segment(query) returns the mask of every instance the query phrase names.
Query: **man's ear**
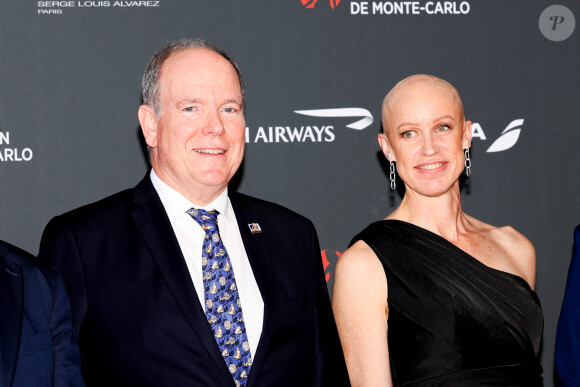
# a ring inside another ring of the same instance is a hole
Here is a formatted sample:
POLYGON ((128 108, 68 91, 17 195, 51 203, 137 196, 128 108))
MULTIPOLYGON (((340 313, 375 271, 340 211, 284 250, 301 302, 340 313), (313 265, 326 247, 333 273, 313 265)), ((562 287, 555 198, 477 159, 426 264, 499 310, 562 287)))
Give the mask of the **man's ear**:
POLYGON ((140 124, 145 141, 150 148, 154 148, 157 147, 157 118, 154 109, 147 105, 140 105, 138 112, 138 116, 140 124))
POLYGON ((379 135, 378 133, 378 141, 382 151, 386 158, 390 161, 396 161, 396 157, 390 149, 389 143, 387 137, 384 133, 380 133, 379 135))

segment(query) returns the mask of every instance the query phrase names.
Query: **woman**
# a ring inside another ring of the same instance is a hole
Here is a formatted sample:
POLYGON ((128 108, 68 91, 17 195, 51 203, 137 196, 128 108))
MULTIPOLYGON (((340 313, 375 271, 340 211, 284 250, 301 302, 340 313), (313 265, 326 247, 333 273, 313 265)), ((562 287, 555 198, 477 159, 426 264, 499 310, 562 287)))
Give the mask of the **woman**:
POLYGON ((463 170, 470 171, 469 147, 471 136, 471 122, 465 121, 462 102, 455 88, 445 81, 429 75, 415 75, 402 81, 391 90, 383 102, 383 133, 378 136, 380 146, 391 166, 391 187, 394 188, 394 164, 407 190, 400 206, 384 220, 372 224, 354 238, 350 248, 341 256, 336 268, 333 295, 333 307, 351 380, 353 386, 377 386, 490 385, 495 386, 542 385, 541 370, 537 358, 543 327, 542 310, 533 289, 535 280, 535 251, 530 241, 509 226, 496 228, 462 212, 458 180, 463 170))

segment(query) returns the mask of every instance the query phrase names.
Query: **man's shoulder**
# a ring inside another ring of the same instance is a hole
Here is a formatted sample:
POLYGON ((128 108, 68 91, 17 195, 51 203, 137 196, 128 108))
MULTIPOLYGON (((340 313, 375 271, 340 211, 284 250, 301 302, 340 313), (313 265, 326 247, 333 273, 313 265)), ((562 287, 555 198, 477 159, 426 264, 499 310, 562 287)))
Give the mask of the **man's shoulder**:
POLYGON ((148 201, 155 192, 148 173, 135 187, 117 192, 97 201, 87 204, 64 213, 56 217, 60 220, 77 221, 96 219, 103 222, 104 218, 114 216, 118 217, 120 214, 128 212, 135 205, 142 205, 148 201))
POLYGON ((56 266, 63 272, 67 270, 57 262, 68 254, 73 254, 81 247, 96 254, 97 249, 107 246, 103 241, 112 238, 119 241, 123 241, 127 231, 133 223, 132 213, 139 205, 135 203, 134 194, 135 188, 122 191, 92 203, 77 208, 56 216, 49 221, 42 234, 39 251, 39 259, 56 266))
POLYGON ((273 218, 279 221, 289 221, 312 224, 312 222, 307 218, 290 209, 279 204, 236 192, 234 192, 229 194, 230 199, 234 207, 234 210, 238 209, 242 209, 253 215, 273 218))
POLYGON ((112 227, 115 223, 110 222, 122 221, 124 219, 128 219, 130 212, 136 208, 147 205, 153 199, 158 197, 152 183, 148 172, 145 176, 135 187, 126 189, 92 203, 77 208, 67 212, 52 219, 49 224, 62 223, 81 226, 85 225, 108 224, 112 227))
POLYGON ((4 241, 0 241, 0 259, 4 260, 7 270, 14 272, 14 265, 18 266, 25 277, 30 273, 35 272, 44 277, 47 281, 52 282, 56 281, 57 277, 56 271, 47 265, 37 259, 31 254, 22 249, 4 241))
POLYGON ((126 208, 132 200, 133 192, 133 188, 121 191, 99 200, 74 209, 64 213, 59 217, 63 218, 76 219, 91 218, 117 212, 119 210, 126 208))
POLYGON ((34 257, 29 253, 20 248, 13 245, 7 242, 0 240, 0 257, 8 259, 17 261, 17 263, 23 262, 34 257))
POLYGON ((127 189, 92 203, 74 209, 52 218, 46 226, 42 237, 40 250, 42 254, 43 248, 47 242, 55 240, 66 235, 72 236, 73 235, 77 238, 100 238, 105 234, 115 233, 124 228, 131 220, 131 212, 134 207, 133 200, 133 193, 134 189, 127 189))

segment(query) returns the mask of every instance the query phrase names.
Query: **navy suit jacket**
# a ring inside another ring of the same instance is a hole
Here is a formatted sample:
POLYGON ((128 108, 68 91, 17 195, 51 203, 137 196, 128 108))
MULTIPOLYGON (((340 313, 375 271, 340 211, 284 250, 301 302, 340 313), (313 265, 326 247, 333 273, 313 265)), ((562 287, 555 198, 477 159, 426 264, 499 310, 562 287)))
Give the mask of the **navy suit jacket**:
MULTIPOLYGON (((71 299, 74 326, 79 335, 83 374, 87 385, 170 386, 235 386, 198 299, 183 256, 164 208, 147 174, 136 187, 52 219, 46 228, 41 242, 40 257, 57 266, 64 277, 71 299)), ((247 386, 340 386, 349 384, 343 356, 329 301, 316 232, 309 220, 280 206, 233 192, 230 196, 250 263, 264 302, 264 321, 258 348, 254 356, 247 386), (251 234, 249 223, 259 223, 263 233, 251 234)))
POLYGON ((572 259, 569 270, 564 299, 558 323, 557 331, 555 355, 555 367, 563 387, 564 386, 580 386, 580 225, 575 228, 574 235, 574 246, 572 259))
POLYGON ((78 349, 73 335, 70 306, 62 279, 54 270, 33 263, 34 257, 23 251, 0 240, 0 387, 20 386, 24 387, 37 386, 84 386, 80 372, 80 359, 78 349))

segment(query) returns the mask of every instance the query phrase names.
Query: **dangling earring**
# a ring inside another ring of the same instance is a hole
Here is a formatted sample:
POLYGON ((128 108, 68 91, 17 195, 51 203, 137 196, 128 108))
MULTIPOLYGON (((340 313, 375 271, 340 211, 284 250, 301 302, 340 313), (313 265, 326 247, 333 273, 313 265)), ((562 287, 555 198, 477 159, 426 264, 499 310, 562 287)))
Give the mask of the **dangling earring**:
POLYGON ((464 166, 465 164, 465 169, 466 175, 468 178, 471 174, 471 162, 469 150, 470 146, 469 144, 469 140, 468 139, 468 144, 466 149, 464 149, 465 161, 464 166))
POLYGON ((390 187, 392 191, 396 190, 396 182, 395 167, 393 161, 391 160, 391 156, 389 152, 387 152, 387 158, 389 162, 389 171, 390 187))

